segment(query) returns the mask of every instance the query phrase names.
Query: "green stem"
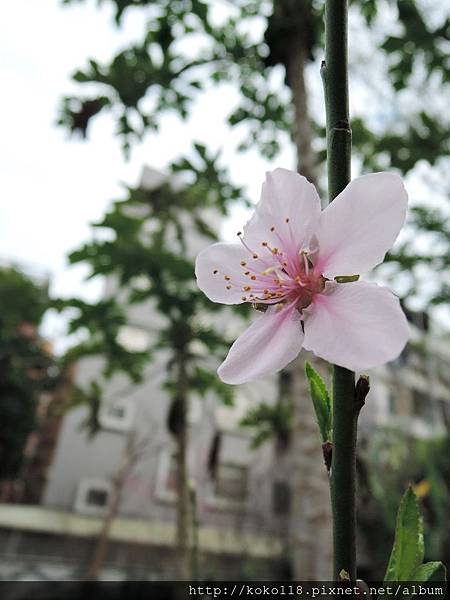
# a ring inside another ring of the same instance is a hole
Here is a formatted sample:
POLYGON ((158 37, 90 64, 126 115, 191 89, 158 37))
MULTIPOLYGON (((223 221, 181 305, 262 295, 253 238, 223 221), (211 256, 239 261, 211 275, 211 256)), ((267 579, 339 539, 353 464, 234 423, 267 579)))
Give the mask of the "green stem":
MULTIPOLYGON (((358 410, 355 401, 355 373, 334 365, 333 374, 333 410, 334 414, 332 463, 331 474, 331 496, 333 517, 334 577, 338 580, 342 571, 346 571, 353 582, 356 578, 356 519, 355 496, 356 466, 356 439, 358 410)), ((346 186, 350 180, 351 152, 351 131, 349 121, 347 45, 347 25, 348 5, 347 0, 327 0, 325 13, 326 31, 326 59, 322 69, 324 84, 327 121, 327 157, 329 198, 331 202, 346 186)))

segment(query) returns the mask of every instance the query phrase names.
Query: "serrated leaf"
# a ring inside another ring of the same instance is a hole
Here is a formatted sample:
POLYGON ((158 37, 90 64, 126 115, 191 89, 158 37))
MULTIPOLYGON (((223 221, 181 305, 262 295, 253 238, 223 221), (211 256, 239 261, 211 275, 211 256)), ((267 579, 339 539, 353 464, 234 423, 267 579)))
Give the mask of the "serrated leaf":
POLYGON ((424 555, 423 526, 418 507, 417 498, 412 488, 409 487, 402 498, 397 516, 394 546, 390 558, 384 581, 409 581, 413 580, 413 573, 421 566, 424 555))
POLYGON ((445 565, 441 562, 437 561, 431 561, 433 562, 428 562, 421 565, 415 570, 412 576, 411 580, 417 582, 435 581, 438 582, 446 581, 446 569, 445 565))
POLYGON ((326 387, 321 377, 308 361, 305 366, 306 375, 310 385, 310 391, 318 425, 323 442, 330 441, 332 440, 332 404, 330 396, 326 387))

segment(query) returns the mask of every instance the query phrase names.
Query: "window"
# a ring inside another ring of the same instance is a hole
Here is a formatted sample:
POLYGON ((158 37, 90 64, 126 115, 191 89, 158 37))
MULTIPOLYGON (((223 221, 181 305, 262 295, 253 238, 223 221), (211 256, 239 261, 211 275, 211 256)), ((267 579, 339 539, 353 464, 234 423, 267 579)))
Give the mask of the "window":
POLYGON ((197 423, 201 420, 203 407, 202 405, 202 401, 198 398, 194 396, 190 399, 189 403, 187 416, 187 420, 190 425, 193 425, 197 423))
POLYGON ((429 423, 433 423, 433 401, 430 396, 418 390, 414 389, 412 393, 413 403, 412 401, 413 416, 420 418, 429 423))
POLYGON ((391 390, 389 392, 388 399, 389 413, 392 414, 396 414, 398 413, 397 404, 397 393, 391 390))
POLYGON ((290 510, 291 498, 290 489, 287 483, 283 482, 275 482, 272 489, 272 504, 273 512, 278 515, 287 515, 290 510))
POLYGON ((442 412, 443 421, 445 426, 449 429, 450 429, 450 403, 445 400, 440 400, 440 404, 442 412))
POLYGON ((166 448, 165 450, 161 452, 157 469, 156 494, 157 498, 162 501, 172 503, 176 500, 177 492, 177 454, 175 450, 166 448))
POLYGON ((98 478, 87 478, 80 481, 77 491, 74 506, 75 511, 88 515, 95 516, 100 516, 107 513, 112 491, 112 485, 109 481, 98 478))
POLYGON ((87 491, 86 497, 86 503, 90 506, 101 507, 105 507, 108 503, 108 499, 109 495, 107 490, 101 489, 92 488, 87 491))
POLYGON ((176 494, 177 490, 177 457, 176 453, 173 453, 170 458, 166 476, 165 487, 166 491, 176 494))
POLYGON ((246 467, 234 464, 219 464, 217 469, 215 485, 215 495, 221 498, 233 501, 241 502, 244 501, 247 495, 247 484, 248 472, 246 467))
POLYGON ((99 415, 99 422, 102 428, 108 430, 119 432, 124 432, 128 431, 132 428, 134 421, 135 405, 130 401, 121 400, 113 403, 109 403, 106 401, 101 407, 99 415))

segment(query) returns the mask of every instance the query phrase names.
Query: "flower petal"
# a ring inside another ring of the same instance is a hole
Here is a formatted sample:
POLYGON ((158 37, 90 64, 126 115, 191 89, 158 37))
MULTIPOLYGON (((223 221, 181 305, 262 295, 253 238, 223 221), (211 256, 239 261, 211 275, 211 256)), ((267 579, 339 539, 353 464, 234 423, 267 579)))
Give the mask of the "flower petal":
POLYGON ((206 248, 199 253, 196 260, 195 271, 198 286, 206 295, 211 301, 227 304, 237 304, 242 303, 245 296, 242 288, 248 283, 244 276, 241 262, 248 260, 249 254, 241 244, 221 243, 216 243, 206 248))
POLYGON ((277 247, 281 244, 286 250, 291 247, 292 251, 296 252, 307 244, 317 228, 321 210, 320 198, 314 186, 304 177, 295 172, 279 168, 266 174, 266 180, 262 187, 261 199, 255 210, 255 214, 244 228, 244 238, 251 245, 258 247, 262 241, 266 241, 270 244, 277 247))
POLYGON ((257 378, 273 374, 283 368, 295 358, 301 350, 303 339, 303 334, 300 324, 300 316, 293 303, 280 311, 272 307, 254 322, 250 326, 234 343, 231 347, 227 357, 218 370, 219 377, 226 383, 235 384, 241 384, 257 378))
POLYGON ((305 330, 304 347, 327 361, 355 371, 365 370, 381 365, 394 359, 401 353, 409 338, 409 326, 398 299, 386 288, 371 283, 359 282, 339 284, 327 284, 326 293, 315 296, 314 302, 305 312, 304 326, 305 330))
POLYGON ((405 220, 408 197, 401 179, 398 175, 391 173, 375 173, 357 178, 351 182, 321 214, 317 237, 319 245, 319 255, 316 269, 329 278, 364 273, 383 261, 385 254, 392 246, 405 220))

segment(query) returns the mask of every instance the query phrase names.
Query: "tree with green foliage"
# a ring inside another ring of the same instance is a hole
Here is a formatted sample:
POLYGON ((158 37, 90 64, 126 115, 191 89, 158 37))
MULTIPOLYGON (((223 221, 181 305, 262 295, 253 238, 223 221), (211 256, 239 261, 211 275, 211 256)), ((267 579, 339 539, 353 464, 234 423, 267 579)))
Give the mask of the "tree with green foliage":
POLYGON ((24 463, 24 452, 26 443, 30 435, 37 425, 37 406, 42 393, 53 390, 58 380, 58 371, 51 350, 46 342, 39 335, 38 330, 45 312, 49 306, 47 284, 36 281, 15 267, 1 267, 0 272, 0 305, 1 309, 0 332, 0 421, 2 425, 0 433, 0 486, 4 500, 8 499, 9 493, 8 483, 13 481, 19 476, 24 463))
POLYGON ((94 381, 95 390, 78 390, 94 408, 91 420, 93 434, 98 429, 96 416, 101 403, 103 382, 117 372, 122 371, 136 383, 142 382, 143 368, 149 361, 158 358, 164 361, 165 376, 163 386, 169 397, 168 427, 177 442, 177 520, 178 578, 189 579, 191 575, 191 516, 189 479, 187 456, 189 430, 187 416, 190 398, 194 395, 203 397, 210 392, 228 405, 232 400, 232 389, 215 378, 214 367, 230 343, 223 333, 224 316, 219 317, 219 307, 211 304, 195 285, 193 248, 202 238, 215 239, 216 234, 211 222, 226 214, 230 203, 241 198, 241 190, 228 184, 225 172, 217 167, 216 158, 209 157, 204 146, 197 145, 196 165, 183 159, 172 166, 170 179, 151 189, 129 188, 125 199, 114 202, 111 209, 95 227, 108 232, 108 237, 89 242, 69 256, 71 264, 84 263, 90 265, 91 277, 104 276, 112 282, 111 293, 93 305, 76 299, 57 300, 58 309, 77 309, 70 323, 70 331, 86 332, 85 340, 69 351, 71 359, 95 355, 104 358, 103 380, 94 381), (129 311, 140 306, 153 316, 155 337, 149 352, 134 352, 126 349, 118 339, 119 328, 128 322, 129 311), (195 181, 183 183, 185 172, 196 173, 195 181), (176 176, 180 185, 174 185, 176 176))

